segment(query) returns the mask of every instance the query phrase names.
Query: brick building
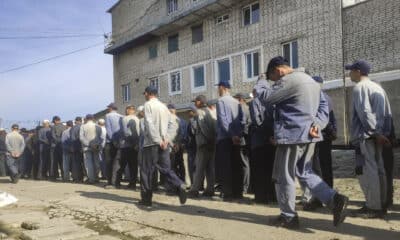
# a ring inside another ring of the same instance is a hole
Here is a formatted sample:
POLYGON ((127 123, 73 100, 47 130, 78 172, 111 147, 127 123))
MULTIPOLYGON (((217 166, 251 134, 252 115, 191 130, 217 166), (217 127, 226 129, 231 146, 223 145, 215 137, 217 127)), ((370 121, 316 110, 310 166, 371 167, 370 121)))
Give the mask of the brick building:
MULTIPOLYGON (((343 62, 351 62, 355 59, 362 58, 372 62, 374 66, 372 78, 381 81, 385 81, 383 85, 388 88, 392 102, 398 101, 397 96, 400 89, 400 84, 393 80, 400 79, 397 69, 400 69, 400 28, 400 3, 395 0, 386 0, 346 1, 344 7, 340 0, 197 0, 120 0, 109 11, 112 15, 112 36, 104 52, 114 55, 114 86, 115 102, 121 107, 128 104, 141 105, 144 101, 142 93, 146 85, 153 84, 158 86, 161 100, 167 103, 176 103, 180 109, 185 109, 196 95, 203 94, 210 98, 217 98, 217 92, 214 84, 221 80, 229 80, 233 87, 232 92, 250 92, 259 74, 265 71, 266 65, 271 57, 282 54, 289 59, 293 67, 305 67, 314 75, 321 75, 326 81, 324 87, 333 99, 339 125, 341 143, 346 141, 346 124, 350 111, 347 107, 350 100, 350 88, 343 88, 343 62)), ((345 86, 352 86, 348 81, 345 86)))

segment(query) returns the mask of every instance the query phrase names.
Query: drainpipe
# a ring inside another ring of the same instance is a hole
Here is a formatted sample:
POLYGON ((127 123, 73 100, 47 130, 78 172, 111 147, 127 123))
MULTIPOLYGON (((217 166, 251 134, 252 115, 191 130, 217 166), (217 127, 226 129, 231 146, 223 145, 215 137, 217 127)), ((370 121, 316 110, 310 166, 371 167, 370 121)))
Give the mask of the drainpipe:
POLYGON ((344 34, 344 19, 343 0, 339 0, 340 2, 340 12, 341 26, 340 24, 341 29, 342 41, 341 40, 342 47, 341 45, 342 51, 342 68, 343 88, 344 101, 343 110, 343 124, 344 142, 345 146, 350 144, 349 133, 349 128, 348 124, 349 114, 348 99, 346 81, 345 64, 345 51, 344 47, 345 43, 344 34))
POLYGON ((213 29, 215 26, 214 22, 213 21, 214 17, 210 17, 209 24, 209 30, 210 46, 209 51, 210 49, 210 54, 211 72, 211 89, 212 93, 211 96, 213 100, 216 96, 216 91, 214 87, 215 81, 215 68, 213 42, 213 29))

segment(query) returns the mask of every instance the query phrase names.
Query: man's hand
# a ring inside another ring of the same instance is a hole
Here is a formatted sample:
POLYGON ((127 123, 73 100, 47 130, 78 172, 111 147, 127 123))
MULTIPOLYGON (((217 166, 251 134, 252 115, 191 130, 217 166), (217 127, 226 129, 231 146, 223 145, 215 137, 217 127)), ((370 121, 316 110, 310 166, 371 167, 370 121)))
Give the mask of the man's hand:
POLYGON ((380 134, 375 136, 375 141, 377 145, 386 146, 388 147, 391 146, 391 143, 389 139, 383 135, 380 134))
POLYGON ((241 143, 241 138, 238 136, 234 136, 233 138, 232 136, 232 141, 234 145, 240 145, 241 143))
POLYGON ((317 138, 321 137, 319 135, 319 128, 316 126, 312 126, 310 129, 309 135, 313 138, 317 138))

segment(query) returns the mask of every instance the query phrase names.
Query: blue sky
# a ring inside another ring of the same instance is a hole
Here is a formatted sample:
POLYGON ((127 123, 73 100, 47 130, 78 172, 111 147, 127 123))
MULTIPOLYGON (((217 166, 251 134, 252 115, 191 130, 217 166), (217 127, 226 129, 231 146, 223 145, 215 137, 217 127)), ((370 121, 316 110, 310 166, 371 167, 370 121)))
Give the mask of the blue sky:
MULTIPOLYGON (((103 53, 104 46, 101 44, 96 47, 71 55, 29 67, 16 71, 0 74, 0 116, 3 120, 3 127, 12 122, 19 121, 21 126, 30 127, 28 122, 52 118, 53 115, 58 115, 64 120, 69 120, 79 116, 103 110, 107 104, 113 100, 113 71, 112 56, 103 53)), ((0 72, 90 46, 103 42, 102 33, 111 31, 111 16, 105 11, 118 0, 0 0, 0 67, 0 72), (26 37, 72 35, 81 35, 83 34, 94 34, 99 36, 76 38, 38 39, 1 39, 9 37, 26 37)))

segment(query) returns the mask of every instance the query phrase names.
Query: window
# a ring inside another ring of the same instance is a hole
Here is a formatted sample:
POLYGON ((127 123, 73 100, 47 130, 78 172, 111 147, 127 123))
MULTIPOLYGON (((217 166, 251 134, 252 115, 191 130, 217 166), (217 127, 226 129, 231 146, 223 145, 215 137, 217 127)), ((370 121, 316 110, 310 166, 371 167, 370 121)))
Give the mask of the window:
POLYGON ((171 73, 170 72, 169 79, 169 91, 170 95, 180 94, 181 92, 181 72, 179 71, 171 73))
POLYGON ((293 42, 284 43, 282 46, 283 57, 287 59, 289 62, 291 67, 296 68, 298 68, 299 64, 298 59, 298 42, 296 41, 291 41, 293 42))
POLYGON ((168 38, 168 52, 171 53, 175 52, 179 50, 179 36, 177 33, 176 35, 170 36, 168 38))
POLYGON ((130 101, 131 99, 131 93, 130 84, 124 84, 126 85, 122 85, 122 94, 123 102, 126 103, 130 101))
POLYGON ((170 14, 177 11, 178 9, 178 0, 167 0, 167 6, 168 14, 170 14))
POLYGON ((149 47, 149 59, 153 59, 157 57, 158 56, 158 52, 157 45, 153 45, 149 47))
POLYGON ((216 76, 217 83, 219 82, 226 81, 231 82, 231 63, 229 58, 226 59, 218 60, 216 63, 217 72, 216 70, 217 78, 216 76))
POLYGON ((159 89, 160 91, 159 85, 159 81, 158 77, 153 77, 155 78, 151 78, 150 81, 149 85, 152 86, 156 87, 157 88, 158 92, 160 92, 159 89))
POLYGON ((245 60, 245 75, 247 80, 249 81, 256 80, 259 75, 260 63, 260 53, 257 51, 255 52, 246 53, 244 56, 245 60))
POLYGON ((254 3, 252 4, 247 6, 243 8, 243 25, 246 26, 259 22, 260 18, 260 4, 258 3, 254 3))
POLYGON ((223 15, 216 18, 216 24, 218 24, 216 25, 221 24, 228 21, 229 19, 229 14, 225 14, 227 15, 223 15))
POLYGON ((203 41, 203 24, 200 25, 192 27, 192 44, 195 44, 203 41))
POLYGON ((206 90, 205 71, 205 67, 204 65, 200 65, 192 68, 192 92, 198 92, 206 90))

